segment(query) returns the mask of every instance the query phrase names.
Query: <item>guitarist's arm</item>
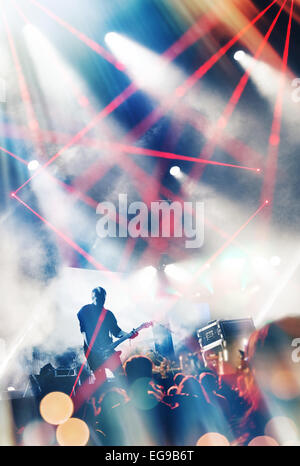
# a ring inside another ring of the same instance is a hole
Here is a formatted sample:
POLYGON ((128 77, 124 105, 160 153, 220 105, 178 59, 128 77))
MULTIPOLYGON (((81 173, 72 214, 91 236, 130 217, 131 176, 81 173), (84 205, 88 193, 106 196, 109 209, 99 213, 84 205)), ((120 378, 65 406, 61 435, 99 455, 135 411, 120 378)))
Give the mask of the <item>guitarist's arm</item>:
POLYGON ((114 337, 115 336, 117 338, 122 338, 124 337, 133 338, 138 335, 133 332, 129 332, 129 333, 124 331, 118 326, 117 321, 113 313, 111 313, 111 331, 114 337))
POLYGON ((121 331, 116 337, 116 338, 120 338, 127 337, 131 339, 132 339, 138 336, 138 332, 133 331, 131 332, 127 332, 121 331))
POLYGON ((85 331, 81 332, 83 337, 84 343, 87 347, 89 346, 87 341, 87 337, 85 332, 83 332, 85 331))

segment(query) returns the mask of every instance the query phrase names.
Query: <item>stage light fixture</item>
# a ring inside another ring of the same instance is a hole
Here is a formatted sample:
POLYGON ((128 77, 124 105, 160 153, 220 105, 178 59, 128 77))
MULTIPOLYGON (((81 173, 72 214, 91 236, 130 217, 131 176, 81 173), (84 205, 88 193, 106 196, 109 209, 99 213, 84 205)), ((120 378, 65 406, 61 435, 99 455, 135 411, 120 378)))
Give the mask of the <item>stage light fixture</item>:
POLYGON ((28 165, 28 170, 31 171, 35 171, 40 165, 38 161, 37 160, 33 160, 29 162, 28 165))
POLYGON ((182 72, 173 64, 172 65, 163 57, 126 36, 115 32, 108 32, 105 36, 104 40, 110 50, 116 58, 125 68, 127 73, 136 84, 140 87, 148 92, 161 95, 165 95, 165 93, 174 91, 179 82, 183 80, 182 72))
POLYGON ((176 166, 172 166, 174 167, 171 167, 169 172, 170 172, 171 175, 178 179, 182 178, 182 172, 180 168, 181 167, 176 166))
POLYGON ((273 256, 272 258, 271 256, 270 262, 271 266, 276 267, 280 265, 281 261, 281 260, 279 256, 273 256))
POLYGON ((184 281, 189 279, 190 277, 188 272, 184 269, 175 264, 168 264, 167 266, 166 264, 165 271, 166 275, 173 279, 180 281, 184 281))
POLYGON ((239 62, 243 61, 246 55, 246 54, 243 50, 239 50, 234 53, 234 59, 239 62))

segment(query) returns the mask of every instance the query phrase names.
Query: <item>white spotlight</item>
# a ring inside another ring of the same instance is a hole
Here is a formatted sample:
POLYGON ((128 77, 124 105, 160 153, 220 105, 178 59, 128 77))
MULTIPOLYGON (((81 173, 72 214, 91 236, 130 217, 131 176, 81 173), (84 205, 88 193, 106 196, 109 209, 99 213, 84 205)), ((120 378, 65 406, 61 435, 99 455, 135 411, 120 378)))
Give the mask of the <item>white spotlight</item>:
POLYGON ((234 57, 235 60, 240 62, 241 60, 242 62, 246 55, 246 53, 242 50, 237 50, 239 51, 235 52, 234 57))
POLYGON ((157 269, 153 266, 148 266, 141 270, 140 277, 142 281, 150 281, 155 277, 157 273, 157 269))
POLYGON ((170 174, 176 178, 178 179, 182 178, 182 172, 180 168, 181 167, 175 166, 174 166, 170 168, 170 174))
POLYGON ((180 267, 175 264, 169 264, 165 267, 165 271, 166 275, 173 279, 180 281, 184 281, 189 279, 189 274, 186 270, 181 267, 180 267))
POLYGON ((159 55, 127 37, 115 32, 110 32, 105 35, 105 42, 117 59, 121 63, 126 67, 128 73, 134 81, 136 81, 140 87, 159 95, 168 92, 172 92, 179 84, 182 80, 182 72, 177 68, 159 55))
POLYGON ((40 165, 38 161, 37 160, 33 160, 29 162, 28 165, 28 169, 29 171, 33 171, 37 170, 37 169, 40 165))
POLYGON ((280 265, 281 261, 280 257, 276 256, 272 256, 274 257, 271 257, 270 262, 271 266, 276 267, 280 265))
POLYGON ((280 76, 280 72, 276 70, 266 63, 239 49, 234 55, 234 59, 239 62, 240 66, 246 70, 249 74, 251 79, 256 86, 260 93, 267 98, 272 99, 272 103, 274 102, 274 98, 277 94, 280 76))

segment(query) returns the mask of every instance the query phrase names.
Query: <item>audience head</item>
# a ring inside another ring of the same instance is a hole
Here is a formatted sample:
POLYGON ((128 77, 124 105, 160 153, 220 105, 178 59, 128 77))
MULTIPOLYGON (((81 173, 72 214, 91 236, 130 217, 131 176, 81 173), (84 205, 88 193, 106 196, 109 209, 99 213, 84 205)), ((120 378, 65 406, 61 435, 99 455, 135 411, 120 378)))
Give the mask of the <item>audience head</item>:
POLYGON ((290 399, 292 397, 300 397, 300 376, 299 371, 300 351, 297 352, 297 340, 300 336, 300 318, 296 317, 289 317, 274 322, 254 332, 249 339, 246 352, 246 356, 248 364, 254 376, 256 382, 264 392, 271 392, 276 396, 280 398, 290 399), (298 364, 296 364, 297 354, 299 359, 298 364))
POLYGON ((167 396, 169 396, 176 395, 178 392, 178 386, 174 385, 170 387, 169 388, 167 391, 167 396))
POLYGON ((101 395, 98 402, 100 406, 103 411, 109 410, 129 400, 125 390, 122 389, 117 387, 114 387, 112 388, 101 395))
POLYGON ((176 374, 175 375, 173 379, 175 385, 179 386, 180 382, 182 381, 185 376, 183 373, 180 372, 176 374))
POLYGON ((217 391, 218 387, 218 379, 216 375, 210 372, 202 372, 199 377, 199 381, 202 387, 206 392, 207 393, 209 393, 217 391))
POLYGON ((142 378, 146 378, 150 380, 152 379, 152 375, 153 363, 149 358, 144 356, 137 355, 129 358, 124 365, 124 369, 128 384, 131 385, 138 379, 142 378))
POLYGON ((178 393, 193 396, 203 396, 203 394, 201 386, 199 382, 195 377, 191 376, 187 376, 183 378, 183 379, 180 383, 178 389, 178 393))

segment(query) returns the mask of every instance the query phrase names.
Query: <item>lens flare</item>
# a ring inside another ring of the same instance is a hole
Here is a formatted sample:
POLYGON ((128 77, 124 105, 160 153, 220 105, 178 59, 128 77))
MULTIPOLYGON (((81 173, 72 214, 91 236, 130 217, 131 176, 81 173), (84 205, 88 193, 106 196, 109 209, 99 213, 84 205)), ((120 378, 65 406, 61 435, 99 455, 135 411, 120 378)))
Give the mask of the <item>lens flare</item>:
POLYGON ((58 442, 60 446, 84 446, 88 443, 90 432, 89 434, 89 429, 87 425, 83 420, 76 418, 70 418, 65 422, 57 427, 56 436, 58 442))
POLYGON ((252 439, 248 445, 249 446, 254 446, 258 447, 259 446, 279 446, 279 445, 276 441, 276 440, 271 437, 267 436, 258 436, 259 437, 255 437, 253 440, 252 439))
POLYGON ((228 439, 224 436, 218 433, 207 433, 198 439, 196 446, 230 446, 228 439))
POLYGON ((42 400, 40 404, 40 413, 43 419, 50 424, 57 425, 61 424, 65 422, 72 416, 73 412, 73 403, 71 399, 67 394, 60 392, 51 392, 45 396, 42 400))

